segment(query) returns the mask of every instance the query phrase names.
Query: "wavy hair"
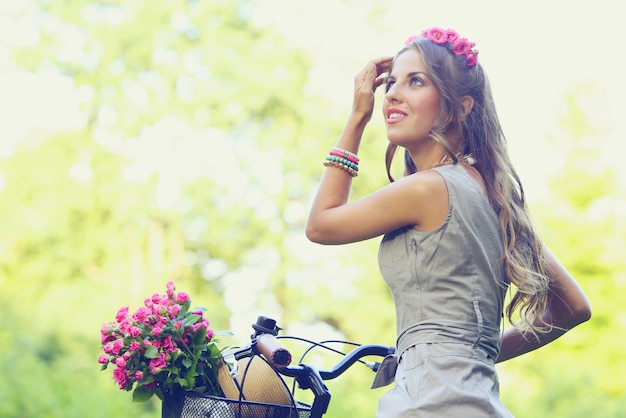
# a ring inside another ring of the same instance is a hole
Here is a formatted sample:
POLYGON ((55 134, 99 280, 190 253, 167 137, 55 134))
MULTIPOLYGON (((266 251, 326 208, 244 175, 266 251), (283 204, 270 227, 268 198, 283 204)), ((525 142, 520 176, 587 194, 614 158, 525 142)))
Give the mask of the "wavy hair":
MULTIPOLYGON (((410 48, 418 48, 429 74, 440 95, 440 114, 430 134, 432 140, 442 146, 454 164, 458 162, 458 154, 471 154, 475 162, 474 167, 480 172, 484 180, 489 203, 499 218, 502 233, 504 253, 498 261, 502 266, 507 280, 517 289, 506 309, 507 319, 525 335, 529 333, 537 338, 539 333, 549 332, 553 327, 543 319, 547 309, 550 285, 545 266, 543 243, 534 228, 527 205, 522 184, 509 158, 505 137, 498 118, 489 82, 481 63, 468 67, 464 56, 452 53, 449 45, 438 45, 424 38, 418 38, 398 52, 396 58, 410 48), (447 130, 455 124, 459 125, 461 134, 459 143, 451 143, 446 137, 447 130), (462 117, 464 111, 462 99, 465 95, 474 98, 474 105, 466 117, 462 117), (522 321, 513 320, 516 311, 522 321)), ((391 166, 398 145, 389 144, 385 158, 388 178, 392 183, 391 166)), ((418 171, 409 153, 405 150, 405 176, 418 171)))

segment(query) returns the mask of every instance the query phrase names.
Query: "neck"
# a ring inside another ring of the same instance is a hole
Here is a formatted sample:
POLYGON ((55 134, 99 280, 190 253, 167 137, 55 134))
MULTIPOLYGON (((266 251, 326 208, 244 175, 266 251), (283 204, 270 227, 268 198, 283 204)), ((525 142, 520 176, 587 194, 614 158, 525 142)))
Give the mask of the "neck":
POLYGON ((447 154, 440 146, 436 146, 426 150, 422 150, 417 153, 411 153, 411 156, 418 170, 418 171, 427 170, 439 166, 448 164, 452 162, 451 158, 447 154))

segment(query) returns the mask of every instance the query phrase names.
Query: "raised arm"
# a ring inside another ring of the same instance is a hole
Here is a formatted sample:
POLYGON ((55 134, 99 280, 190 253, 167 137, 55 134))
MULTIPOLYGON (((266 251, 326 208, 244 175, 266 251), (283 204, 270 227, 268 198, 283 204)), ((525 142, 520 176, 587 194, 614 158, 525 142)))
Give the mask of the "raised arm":
POLYGON ((546 250, 547 272, 552 281, 549 303, 544 319, 555 327, 548 333, 539 335, 539 340, 531 336, 524 338, 518 329, 512 328, 507 329, 504 333, 502 341, 500 354, 496 362, 504 361, 534 350, 550 343, 578 325, 590 319, 591 315, 591 307, 588 299, 581 287, 550 251, 546 250))

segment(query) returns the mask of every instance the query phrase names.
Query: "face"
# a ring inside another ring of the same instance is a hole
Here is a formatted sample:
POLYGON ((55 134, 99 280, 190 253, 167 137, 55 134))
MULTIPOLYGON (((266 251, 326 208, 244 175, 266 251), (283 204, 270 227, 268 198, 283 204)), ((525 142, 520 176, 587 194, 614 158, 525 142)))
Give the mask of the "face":
POLYGON ((410 48, 396 58, 389 76, 383 109, 387 128, 387 135, 390 142, 411 150, 417 151, 421 145, 433 143, 428 135, 435 123, 440 111, 440 96, 438 91, 429 76, 419 51, 415 48, 410 48))

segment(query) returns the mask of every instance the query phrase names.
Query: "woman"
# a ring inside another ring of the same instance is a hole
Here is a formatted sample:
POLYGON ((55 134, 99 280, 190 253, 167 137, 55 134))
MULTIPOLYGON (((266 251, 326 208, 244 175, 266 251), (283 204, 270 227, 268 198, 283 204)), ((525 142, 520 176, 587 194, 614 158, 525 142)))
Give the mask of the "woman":
POLYGON ((504 136, 497 118, 490 87, 472 44, 452 30, 430 28, 417 37, 411 37, 396 56, 374 59, 356 76, 353 108, 338 141, 324 161, 326 168, 307 223, 307 238, 321 244, 345 244, 384 235, 379 250, 379 267, 395 301, 398 337, 396 357, 385 360, 375 380, 375 387, 389 384, 395 375, 395 387, 379 400, 379 417, 402 417, 511 416, 500 401, 494 364, 541 347, 591 317, 589 300, 574 279, 544 246, 532 226, 524 198, 522 186, 508 156, 504 136), (347 203, 352 180, 358 173, 358 151, 364 130, 372 115, 375 90, 383 84, 387 84, 383 108, 389 143, 386 162, 390 184, 358 201, 347 203), (391 162, 397 146, 405 150, 405 176, 395 182, 391 174, 391 162), (521 320, 501 334, 501 318, 505 309, 510 322, 516 312, 521 320), (504 296, 511 283, 517 291, 508 306, 504 307, 504 296))

